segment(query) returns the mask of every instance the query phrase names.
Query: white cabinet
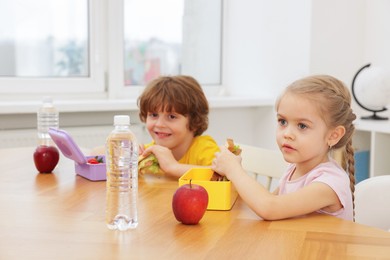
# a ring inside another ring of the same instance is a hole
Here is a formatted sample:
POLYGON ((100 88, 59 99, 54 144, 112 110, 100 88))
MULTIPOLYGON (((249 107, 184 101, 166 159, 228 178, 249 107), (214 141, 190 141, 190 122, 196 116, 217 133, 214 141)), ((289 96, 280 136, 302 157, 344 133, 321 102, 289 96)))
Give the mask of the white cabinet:
POLYGON ((358 150, 370 150, 369 169, 369 176, 371 177, 381 175, 390 175, 390 152, 389 154, 390 146, 390 120, 377 121, 369 120, 364 120, 358 119, 355 123, 356 131, 353 140, 353 146, 358 150))

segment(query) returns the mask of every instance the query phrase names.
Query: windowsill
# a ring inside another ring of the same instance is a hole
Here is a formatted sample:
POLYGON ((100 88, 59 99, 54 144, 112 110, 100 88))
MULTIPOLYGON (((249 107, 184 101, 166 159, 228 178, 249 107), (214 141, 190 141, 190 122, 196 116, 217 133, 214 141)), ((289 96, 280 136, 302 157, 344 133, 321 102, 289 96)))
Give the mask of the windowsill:
MULTIPOLYGON (((126 110, 133 111, 137 111, 138 107, 135 99, 120 99, 112 100, 102 99, 100 100, 76 100, 72 101, 66 100, 57 101, 55 104, 60 112, 85 112, 108 111, 121 111, 126 110)), ((273 106, 274 100, 255 97, 208 97, 210 108, 221 108, 244 107, 258 107, 273 106)), ((36 101, 19 101, 17 102, 0 102, 0 114, 27 114, 36 113, 37 109, 40 105, 40 102, 36 101)))

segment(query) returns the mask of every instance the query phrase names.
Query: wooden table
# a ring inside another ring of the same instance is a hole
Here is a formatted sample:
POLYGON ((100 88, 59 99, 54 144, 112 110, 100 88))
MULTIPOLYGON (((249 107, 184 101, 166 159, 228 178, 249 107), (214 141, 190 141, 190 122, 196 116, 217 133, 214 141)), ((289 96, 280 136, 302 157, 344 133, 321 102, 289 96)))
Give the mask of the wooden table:
POLYGON ((53 174, 38 174, 34 166, 32 156, 34 148, 0 149, 0 259, 309 259, 382 258, 390 258, 390 232, 388 232, 325 215, 314 215, 306 217, 279 221, 261 221, 239 198, 231 211, 207 211, 200 223, 194 226, 186 226, 177 222, 171 209, 171 199, 177 187, 177 181, 151 176, 140 179, 139 190, 139 225, 137 229, 123 232, 109 230, 105 224, 105 182, 92 182, 74 174, 74 162, 61 155, 60 162, 53 174))

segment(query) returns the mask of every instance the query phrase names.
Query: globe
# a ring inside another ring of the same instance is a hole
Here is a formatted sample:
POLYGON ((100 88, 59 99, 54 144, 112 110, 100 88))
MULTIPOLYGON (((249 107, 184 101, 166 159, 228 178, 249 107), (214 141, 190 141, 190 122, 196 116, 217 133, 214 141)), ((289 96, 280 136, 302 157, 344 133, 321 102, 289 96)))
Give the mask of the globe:
POLYGON ((370 64, 367 64, 358 71, 355 76, 352 85, 352 93, 355 100, 359 106, 368 111, 373 112, 373 115, 366 117, 362 117, 362 119, 374 119, 378 120, 387 118, 379 116, 375 113, 380 112, 387 110, 386 106, 390 103, 390 82, 388 74, 384 68, 375 66, 370 66, 370 64))

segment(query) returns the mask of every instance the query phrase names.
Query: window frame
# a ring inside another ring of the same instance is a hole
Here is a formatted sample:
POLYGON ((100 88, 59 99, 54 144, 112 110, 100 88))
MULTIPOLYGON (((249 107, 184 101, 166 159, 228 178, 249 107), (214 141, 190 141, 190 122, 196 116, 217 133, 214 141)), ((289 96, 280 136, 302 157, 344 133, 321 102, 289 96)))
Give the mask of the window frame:
MULTIPOLYGON (((50 95, 55 99, 65 100, 74 99, 137 99, 145 86, 125 86, 123 74, 124 68, 124 57, 123 53, 124 45, 124 27, 123 20, 124 0, 89 0, 89 58, 90 76, 85 78, 68 77, 64 78, 42 78, 20 77, 0 77, 0 100, 40 100, 43 95, 50 95)), ((206 95, 217 96, 224 92, 223 84, 224 74, 223 46, 224 40, 224 27, 225 23, 224 19, 225 8, 224 1, 221 0, 221 15, 220 78, 221 82, 217 85, 202 85, 206 95)))
MULTIPOLYGON (((111 23, 108 23, 108 35, 107 35, 109 50, 108 73, 109 77, 108 84, 108 95, 109 99, 136 99, 142 92, 145 86, 135 85, 129 86, 125 86, 123 73, 124 69, 124 57, 123 53, 124 47, 124 14, 122 10, 124 10, 124 0, 114 1, 108 1, 108 19, 111 23)), ((207 85, 201 84, 203 89, 207 96, 218 96, 225 93, 225 88, 223 87, 224 71, 223 47, 224 41, 225 16, 224 15, 226 7, 223 0, 221 0, 221 17, 220 44, 221 42, 220 51, 220 84, 214 85, 213 84, 207 85)))

